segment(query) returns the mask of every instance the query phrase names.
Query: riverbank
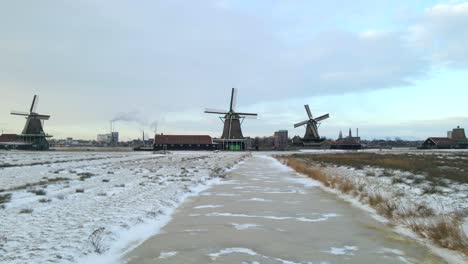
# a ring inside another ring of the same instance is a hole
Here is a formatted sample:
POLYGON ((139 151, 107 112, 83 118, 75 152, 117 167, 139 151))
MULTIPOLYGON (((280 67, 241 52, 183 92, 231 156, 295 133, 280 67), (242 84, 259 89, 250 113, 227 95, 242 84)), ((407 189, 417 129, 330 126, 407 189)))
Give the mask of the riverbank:
MULTIPOLYGON (((278 156, 280 160, 297 171, 321 182, 323 187, 345 196, 345 198, 360 206, 364 205, 383 217, 402 231, 431 246, 438 252, 448 258, 454 263, 465 263, 468 246, 468 241, 464 231, 463 219, 466 215, 467 209, 466 197, 468 185, 444 179, 437 179, 426 177, 423 173, 417 174, 408 171, 392 170, 389 166, 399 166, 412 163, 405 163, 409 158, 404 154, 404 161, 396 161, 397 156, 389 157, 375 156, 371 159, 365 159, 363 153, 344 153, 346 154, 304 155, 278 156), (379 159, 383 160, 388 166, 376 167, 379 163, 379 159), (444 182, 444 186, 433 185, 437 182, 444 182), (374 166, 369 166, 366 162, 370 163, 374 166)), ((452 162, 445 165, 452 164, 455 157, 448 154, 444 154, 452 162)), ((462 156, 461 161, 465 162, 462 156)))

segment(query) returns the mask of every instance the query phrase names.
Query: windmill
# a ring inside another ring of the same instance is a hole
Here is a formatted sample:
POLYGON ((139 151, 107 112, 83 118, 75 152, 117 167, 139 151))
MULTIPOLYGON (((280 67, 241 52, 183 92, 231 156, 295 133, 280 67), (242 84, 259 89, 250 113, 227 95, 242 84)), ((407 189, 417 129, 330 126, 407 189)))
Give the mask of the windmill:
POLYGON ((43 121, 45 120, 49 120, 50 116, 48 115, 43 115, 36 113, 39 97, 36 95, 34 95, 33 101, 31 106, 29 112, 25 112, 13 111, 12 110, 11 115, 25 116, 26 118, 26 123, 24 128, 22 132, 22 135, 34 136, 45 136, 45 134, 43 128, 43 121))
POLYGON ((224 116, 220 118, 224 124, 223 135, 222 133, 221 139, 227 140, 236 139, 244 139, 242 131, 241 126, 245 118, 256 118, 258 114, 250 113, 246 113, 236 112, 235 110, 237 91, 235 88, 232 88, 231 96, 230 105, 229 111, 218 110, 212 109, 206 109, 204 113, 222 115, 224 116))
POLYGON ((306 127, 306 131, 304 136, 304 140, 307 141, 320 141, 321 139, 318 132, 318 128, 320 124, 319 122, 329 118, 329 114, 328 114, 315 118, 314 119, 310 110, 309 105, 304 105, 305 108, 308 116, 308 120, 298 123, 293 126, 296 128, 304 125, 308 125, 306 127))

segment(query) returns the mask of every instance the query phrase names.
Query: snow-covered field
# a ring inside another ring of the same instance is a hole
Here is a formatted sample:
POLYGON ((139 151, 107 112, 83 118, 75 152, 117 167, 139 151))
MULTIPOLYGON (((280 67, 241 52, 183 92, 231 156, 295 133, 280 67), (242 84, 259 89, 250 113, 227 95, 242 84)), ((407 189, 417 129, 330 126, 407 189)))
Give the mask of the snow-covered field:
MULTIPOLYGON (((410 204, 422 204, 427 205, 440 213, 463 212, 468 212, 468 184, 448 180, 448 179, 443 180, 444 185, 432 187, 435 184, 428 180, 426 175, 416 174, 407 171, 391 170, 377 167, 365 166, 361 169, 357 169, 349 166, 336 166, 330 165, 321 168, 330 175, 338 175, 352 180, 358 185, 365 185, 367 190, 372 190, 390 197, 399 197, 406 200, 410 204)), ((435 155, 439 158, 448 160, 456 158, 461 159, 468 159, 466 156, 458 156, 458 154, 467 154, 468 150, 426 150, 404 149, 394 149, 390 150, 364 150, 358 152, 368 152, 380 154, 400 154, 423 155, 435 155)), ((345 153, 345 151, 309 151, 310 155, 315 155, 335 153, 345 153)))
POLYGON ((227 170, 246 157, 241 153, 177 152, 165 155, 148 153, 46 152, 0 152, 0 263, 90 263, 96 255, 96 250, 101 250, 110 257, 121 254, 158 232, 160 227, 169 221, 172 211, 187 197, 199 192, 224 175, 227 170))
POLYGON ((420 175, 415 175, 409 172, 395 171, 389 173, 383 169, 369 167, 359 170, 343 166, 339 167, 331 167, 323 168, 328 173, 332 175, 338 175, 355 181, 357 185, 365 185, 367 190, 371 190, 389 197, 399 197, 404 200, 409 204, 416 205, 425 205, 430 207, 439 213, 445 213, 460 212, 468 210, 468 184, 464 184, 447 181, 447 187, 438 186, 434 193, 428 193, 432 185, 428 181, 424 180, 424 176, 420 175))

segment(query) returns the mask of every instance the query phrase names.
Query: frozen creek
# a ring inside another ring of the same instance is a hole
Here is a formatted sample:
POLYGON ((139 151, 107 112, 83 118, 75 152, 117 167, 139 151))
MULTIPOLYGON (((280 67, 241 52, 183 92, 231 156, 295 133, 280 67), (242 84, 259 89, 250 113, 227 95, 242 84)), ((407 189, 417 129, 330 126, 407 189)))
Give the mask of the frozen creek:
POLYGON ((122 262, 139 264, 148 263, 334 263, 445 263, 445 261, 431 253, 429 249, 392 231, 389 227, 375 220, 366 213, 339 199, 333 194, 324 191, 313 181, 297 174, 272 158, 264 156, 254 156, 229 173, 228 180, 207 190, 185 202, 175 213, 171 222, 163 228, 160 234, 149 239, 123 258, 122 262))

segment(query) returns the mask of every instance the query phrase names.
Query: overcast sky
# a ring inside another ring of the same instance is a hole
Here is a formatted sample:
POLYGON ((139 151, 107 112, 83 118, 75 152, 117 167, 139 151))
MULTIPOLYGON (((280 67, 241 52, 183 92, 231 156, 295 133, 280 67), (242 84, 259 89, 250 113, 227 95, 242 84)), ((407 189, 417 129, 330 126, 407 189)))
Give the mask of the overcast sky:
POLYGON ((321 136, 336 138, 340 130, 359 127, 361 136, 368 138, 400 137, 421 139, 430 136, 444 136, 446 131, 458 125, 468 128, 468 2, 459 1, 383 0, 344 1, 340 0, 315 1, 309 0, 142 0, 138 1, 106 0, 30 1, 16 0, 0 2, 0 129, 6 133, 20 133, 24 122, 23 118, 9 115, 10 110, 28 110, 34 94, 40 94, 38 113, 53 115, 45 126, 46 132, 58 138, 70 137, 93 139, 97 134, 109 132, 109 120, 119 119, 114 125, 124 139, 137 138, 142 130, 153 133, 156 122, 158 133, 175 134, 189 134, 200 133, 221 136, 222 124, 216 116, 203 114, 204 108, 228 109, 231 86, 238 88, 237 110, 259 113, 259 120, 246 120, 243 125, 244 135, 251 136, 272 135, 275 130, 286 129, 293 135, 303 135, 305 128, 293 129, 293 124, 307 119, 303 104, 309 104, 315 117, 330 112, 331 118, 321 123, 321 136))

